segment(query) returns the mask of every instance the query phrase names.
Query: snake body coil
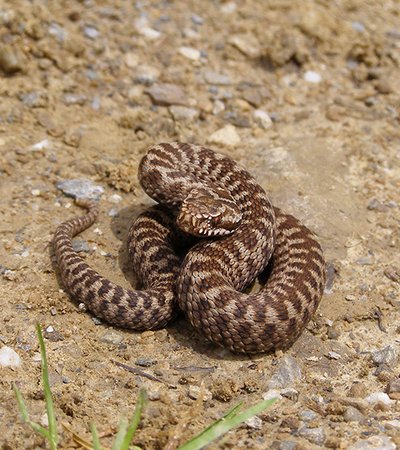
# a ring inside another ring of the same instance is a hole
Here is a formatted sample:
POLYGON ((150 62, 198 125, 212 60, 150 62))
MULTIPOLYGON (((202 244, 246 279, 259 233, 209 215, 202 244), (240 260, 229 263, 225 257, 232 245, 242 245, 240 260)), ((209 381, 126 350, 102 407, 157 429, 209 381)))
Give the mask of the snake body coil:
POLYGON ((189 144, 173 143, 152 146, 139 165, 139 177, 141 184, 149 195, 161 204, 140 215, 131 228, 128 239, 129 250, 135 271, 144 286, 142 291, 125 289, 104 278, 88 266, 73 249, 71 240, 73 236, 91 225, 99 214, 94 201, 81 202, 90 210, 86 215, 64 222, 57 228, 53 242, 63 284, 71 295, 85 304, 97 316, 113 324, 138 330, 159 328, 165 326, 175 313, 177 303, 192 325, 210 340, 235 352, 256 353, 289 346, 300 334, 314 313, 321 298, 325 282, 325 264, 321 248, 311 231, 293 217, 272 206, 263 190, 249 173, 228 157, 203 147, 189 144), (265 285, 258 293, 248 294, 242 292, 266 267, 268 263, 269 277, 265 285), (175 251, 188 232, 200 237, 181 262, 175 251))

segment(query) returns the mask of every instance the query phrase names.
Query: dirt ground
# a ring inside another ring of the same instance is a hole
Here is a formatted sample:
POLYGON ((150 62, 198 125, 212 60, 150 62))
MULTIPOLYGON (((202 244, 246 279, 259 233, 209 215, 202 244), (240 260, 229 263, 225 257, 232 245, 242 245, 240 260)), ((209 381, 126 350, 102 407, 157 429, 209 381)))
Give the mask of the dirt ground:
MULTIPOLYGON (((107 446, 123 413, 132 413, 140 386, 148 389, 149 403, 134 443, 148 449, 175 448, 241 400, 248 406, 270 395, 281 395, 274 407, 228 434, 210 448, 298 450, 320 448, 361 449, 400 449, 400 254, 399 237, 400 213, 400 1, 325 0, 167 1, 78 1, 0 0, 0 279, 0 346, 14 350, 22 360, 19 368, 0 367, 0 447, 5 450, 46 448, 44 442, 20 421, 11 383, 18 383, 34 420, 46 422, 35 326, 39 321, 45 333, 55 405, 60 422, 88 439, 90 422, 95 422, 107 446), (138 161, 152 143, 173 140, 205 144, 231 155, 253 173, 277 205, 299 217, 318 234, 328 262, 328 284, 318 312, 299 340, 287 351, 269 355, 235 356, 206 342, 181 318, 163 330, 137 333, 111 327, 81 310, 62 290, 52 258, 50 242, 57 224, 81 211, 56 187, 59 181, 83 177, 104 188, 99 221, 77 239, 89 263, 107 277, 127 287, 134 282, 125 250, 127 228, 132 218, 152 203, 139 188, 136 176, 138 161), (126 371, 115 360, 158 378, 153 380, 126 371)), ((78 448, 67 428, 62 428, 62 448, 78 448)))

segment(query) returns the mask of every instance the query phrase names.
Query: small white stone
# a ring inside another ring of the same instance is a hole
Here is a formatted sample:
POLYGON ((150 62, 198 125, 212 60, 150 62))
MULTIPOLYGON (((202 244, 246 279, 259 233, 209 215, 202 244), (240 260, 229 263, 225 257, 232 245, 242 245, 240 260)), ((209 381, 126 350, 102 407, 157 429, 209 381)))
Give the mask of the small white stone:
POLYGON ((32 195, 35 196, 40 196, 41 192, 39 189, 32 189, 31 192, 32 195))
POLYGON ((365 396, 365 401, 370 404, 374 404, 379 402, 382 403, 386 405, 390 405, 395 402, 389 398, 391 397, 389 397, 387 393, 381 392, 374 392, 376 393, 372 393, 366 397, 365 396))
POLYGON ((161 35, 162 34, 158 31, 148 26, 148 22, 146 18, 145 17, 141 17, 135 21, 135 27, 140 34, 149 39, 152 40, 158 39, 161 35))
POLYGON ((225 14, 230 14, 236 11, 237 6, 235 2, 232 1, 232 2, 223 3, 221 7, 221 12, 225 14))
POLYGON ((179 53, 185 57, 191 60, 195 60, 193 61, 199 60, 201 56, 201 52, 199 50, 192 47, 183 46, 179 48, 179 53))
POLYGON ((274 399, 274 398, 278 399, 282 398, 278 390, 271 389, 262 395, 263 399, 263 400, 267 400, 274 399))
POLYGON ((271 127, 273 123, 272 120, 269 115, 266 111, 259 109, 257 109, 253 112, 253 116, 256 123, 260 126, 265 129, 267 129, 271 127))
POLYGON ((320 83, 322 79, 321 75, 318 73, 314 71, 306 71, 304 75, 304 80, 311 83, 320 83))
POLYGON ((220 100, 215 100, 214 104, 213 105, 213 109, 212 111, 214 115, 218 115, 220 113, 225 110, 225 104, 220 100))
POLYGON ((337 360, 341 359, 341 355, 335 352, 331 351, 329 352, 328 353, 328 358, 331 359, 337 360))
POLYGON ((124 57, 126 66, 130 68, 135 68, 138 66, 139 62, 139 58, 137 54, 132 52, 128 52, 130 53, 126 53, 124 57))
POLYGON ((249 428, 254 429, 261 429, 262 427, 262 421, 257 415, 246 420, 245 423, 249 428))
POLYGON ((45 413, 41 416, 40 421, 41 425, 44 427, 48 427, 49 423, 48 417, 47 413, 45 413))
POLYGON ((0 350, 0 366, 5 367, 18 368, 21 364, 21 360, 18 354, 11 348, 7 346, 3 346, 0 350))
POLYGON ((41 354, 39 352, 35 352, 32 358, 33 361, 36 362, 41 362, 41 354))
POLYGON ((102 230, 96 227, 93 231, 94 233, 98 235, 102 235, 104 233, 101 231, 102 230))
POLYGON ((51 333, 55 332, 54 331, 54 330, 53 326, 49 326, 46 328, 46 332, 51 333))
POLYGON ((109 195, 108 200, 109 202, 117 204, 118 203, 122 200, 122 197, 121 196, 117 194, 114 194, 110 196, 109 195))
POLYGON ((30 149, 32 151, 38 151, 46 149, 50 147, 50 141, 47 139, 45 139, 31 146, 30 149))
POLYGON ((229 124, 224 127, 218 130, 211 135, 208 140, 209 143, 227 146, 234 146, 240 143, 241 139, 234 126, 229 124))

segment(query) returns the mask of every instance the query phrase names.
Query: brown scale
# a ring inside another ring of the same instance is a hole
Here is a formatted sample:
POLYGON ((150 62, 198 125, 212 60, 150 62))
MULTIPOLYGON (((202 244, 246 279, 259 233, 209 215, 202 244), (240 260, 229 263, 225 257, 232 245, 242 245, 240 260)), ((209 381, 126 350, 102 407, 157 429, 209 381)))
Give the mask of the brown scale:
POLYGON ((288 347, 296 340, 318 307, 325 285, 325 264, 321 248, 311 231, 293 217, 272 206, 263 190, 249 173, 228 157, 206 148, 189 144, 171 143, 152 146, 139 165, 139 179, 146 192, 155 200, 166 205, 153 208, 139 217, 132 226, 128 237, 130 254, 134 269, 142 283, 143 290, 127 290, 104 278, 88 266, 72 248, 72 237, 88 227, 96 220, 98 212, 96 204, 91 201, 80 202, 89 210, 86 215, 65 222, 57 228, 53 242, 63 284, 70 295, 86 305, 95 315, 115 325, 140 330, 164 327, 174 316, 178 305, 195 328, 208 339, 235 352, 253 353, 288 347), (176 229, 175 217, 184 230, 202 238, 188 252, 182 261, 177 255, 177 246, 184 236, 176 229), (269 277, 259 293, 247 294, 242 292, 268 265, 269 277), (205 207, 210 202, 209 218, 205 212, 205 207), (208 191, 211 199, 204 198, 208 191))

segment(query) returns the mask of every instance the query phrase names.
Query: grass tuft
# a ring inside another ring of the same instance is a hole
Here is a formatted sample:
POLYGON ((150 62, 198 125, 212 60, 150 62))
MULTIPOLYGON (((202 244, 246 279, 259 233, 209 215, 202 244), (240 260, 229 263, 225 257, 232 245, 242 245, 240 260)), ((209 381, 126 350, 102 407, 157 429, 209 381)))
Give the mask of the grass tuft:
MULTIPOLYGON (((47 358, 45 345, 40 325, 36 324, 36 329, 38 337, 41 355, 42 377, 48 421, 48 429, 31 420, 21 393, 15 383, 13 386, 19 410, 23 421, 29 425, 36 432, 42 435, 47 441, 51 450, 57 450, 59 438, 57 430, 57 422, 53 404, 52 395, 49 380, 47 358)), ((260 413, 274 404, 277 399, 273 398, 258 403, 240 412, 242 402, 231 409, 220 419, 213 423, 191 439, 179 447, 177 450, 199 450, 214 441, 227 432, 252 417, 260 413)), ((125 418, 121 419, 117 433, 111 450, 141 450, 141 448, 136 446, 130 446, 138 426, 147 401, 146 393, 144 389, 140 389, 133 416, 129 421, 125 418)), ((72 432, 77 442, 85 448, 96 450, 107 450, 101 445, 99 436, 95 425, 91 423, 92 443, 89 443, 72 432)))

